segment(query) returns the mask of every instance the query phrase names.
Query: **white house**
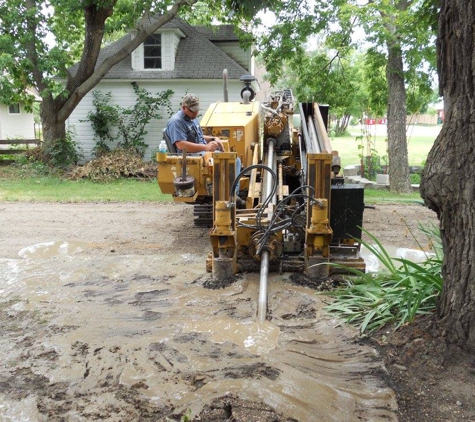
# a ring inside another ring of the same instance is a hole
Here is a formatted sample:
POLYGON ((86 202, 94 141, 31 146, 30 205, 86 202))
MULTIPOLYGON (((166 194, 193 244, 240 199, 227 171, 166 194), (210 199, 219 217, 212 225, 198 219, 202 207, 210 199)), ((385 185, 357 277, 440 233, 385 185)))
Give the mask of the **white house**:
POLYGON ((35 134, 34 117, 33 113, 26 111, 22 103, 15 103, 17 104, 8 105, 0 104, 0 139, 4 140, 11 139, 35 139, 35 134))
MULTIPOLYGON (((135 82, 142 88, 153 94, 170 88, 174 93, 171 99, 173 110, 179 110, 182 96, 188 93, 195 93, 200 99, 203 114, 211 102, 224 101, 223 70, 227 68, 229 101, 240 101, 243 84, 239 80, 240 76, 253 74, 253 61, 250 49, 242 49, 231 25, 222 25, 214 27, 191 26, 179 18, 175 18, 152 35, 128 57, 113 67, 94 89, 106 93, 111 92, 111 102, 125 107, 135 105, 136 99, 131 82, 135 82)), ((93 158, 92 150, 95 145, 94 134, 89 122, 85 122, 88 112, 93 109, 92 102, 92 90, 79 104, 68 120, 67 125, 81 148, 86 160, 93 158)), ((162 136, 162 131, 170 117, 164 108, 161 113, 165 118, 148 123, 145 143, 149 145, 145 155, 145 159, 150 159, 152 153, 157 150, 162 136)), ((134 34, 130 33, 102 50, 99 57, 98 64, 122 47, 134 34)))

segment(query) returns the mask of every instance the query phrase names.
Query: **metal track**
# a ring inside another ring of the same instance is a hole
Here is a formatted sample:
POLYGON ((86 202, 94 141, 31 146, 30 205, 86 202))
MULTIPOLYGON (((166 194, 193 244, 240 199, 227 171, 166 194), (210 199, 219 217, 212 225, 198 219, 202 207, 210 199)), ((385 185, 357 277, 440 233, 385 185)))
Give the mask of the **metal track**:
POLYGON ((205 228, 209 228, 213 227, 213 204, 195 204, 193 209, 194 225, 196 227, 205 228))

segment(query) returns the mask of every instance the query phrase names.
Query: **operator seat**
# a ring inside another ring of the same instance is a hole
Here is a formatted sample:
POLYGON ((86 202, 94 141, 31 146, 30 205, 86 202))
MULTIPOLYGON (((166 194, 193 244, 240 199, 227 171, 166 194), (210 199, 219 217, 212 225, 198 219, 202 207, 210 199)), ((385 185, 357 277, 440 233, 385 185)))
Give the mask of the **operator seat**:
POLYGON ((168 150, 171 153, 176 153, 178 152, 177 149, 174 144, 171 140, 166 131, 166 129, 165 127, 162 131, 163 138, 166 142, 168 150))

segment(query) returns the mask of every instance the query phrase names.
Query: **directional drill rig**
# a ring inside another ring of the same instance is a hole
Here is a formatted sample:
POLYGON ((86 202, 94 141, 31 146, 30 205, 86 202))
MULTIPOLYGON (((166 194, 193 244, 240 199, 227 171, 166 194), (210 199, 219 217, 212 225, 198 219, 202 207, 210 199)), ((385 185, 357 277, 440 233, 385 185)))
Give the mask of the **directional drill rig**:
POLYGON ((225 151, 198 155, 177 154, 168 139, 168 154, 158 154, 158 183, 162 193, 171 194, 175 201, 193 204, 195 225, 211 227, 210 236, 212 250, 207 260, 207 270, 211 272, 216 280, 230 280, 238 273, 260 271, 259 320, 265 320, 268 272, 301 272, 311 279, 323 278, 342 269, 338 264, 363 270, 366 266, 359 254, 364 201, 364 190, 362 186, 345 184, 340 172, 341 168, 339 154, 332 150, 327 133, 328 107, 312 103, 299 103, 300 125, 294 129, 294 100, 291 90, 276 91, 263 103, 254 102, 255 93, 251 87, 253 76, 242 76, 245 86, 241 92, 242 102, 218 102, 211 104, 201 120, 201 125, 205 135, 219 136, 224 141, 225 151), (237 195, 246 202, 245 210, 236 207, 237 195), (236 175, 236 157, 241 159, 242 171, 236 175))

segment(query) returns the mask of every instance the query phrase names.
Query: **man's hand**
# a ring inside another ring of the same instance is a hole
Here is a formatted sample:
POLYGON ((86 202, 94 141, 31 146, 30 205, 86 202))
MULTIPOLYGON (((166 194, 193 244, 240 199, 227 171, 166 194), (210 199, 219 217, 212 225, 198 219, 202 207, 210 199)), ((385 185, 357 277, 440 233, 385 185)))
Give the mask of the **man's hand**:
POLYGON ((214 140, 207 143, 206 146, 206 151, 212 151, 210 152, 219 151, 223 151, 223 147, 220 141, 219 142, 219 137, 214 139, 218 139, 218 140, 214 140))

